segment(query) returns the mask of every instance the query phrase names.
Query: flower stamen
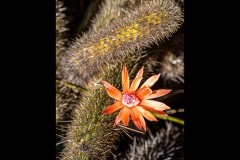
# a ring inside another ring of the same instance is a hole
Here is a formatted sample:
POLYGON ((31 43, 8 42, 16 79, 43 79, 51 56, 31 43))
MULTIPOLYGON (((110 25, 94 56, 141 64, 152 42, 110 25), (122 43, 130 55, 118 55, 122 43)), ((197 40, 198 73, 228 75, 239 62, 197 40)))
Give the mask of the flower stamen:
POLYGON ((132 107, 138 105, 140 101, 135 95, 136 94, 131 94, 127 93, 123 95, 122 102, 125 106, 132 107))

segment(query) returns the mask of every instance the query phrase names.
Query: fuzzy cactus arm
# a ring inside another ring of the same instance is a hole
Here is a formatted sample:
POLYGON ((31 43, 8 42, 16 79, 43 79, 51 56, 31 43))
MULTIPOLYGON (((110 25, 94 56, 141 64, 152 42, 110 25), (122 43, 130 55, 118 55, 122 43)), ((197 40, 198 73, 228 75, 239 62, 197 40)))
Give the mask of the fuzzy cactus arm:
MULTIPOLYGON (((117 113, 109 115, 103 115, 103 111, 105 108, 113 103, 113 99, 108 96, 103 86, 96 85, 96 87, 90 88, 88 92, 83 93, 83 96, 80 103, 76 108, 74 112, 72 123, 68 127, 67 135, 63 141, 66 141, 64 149, 61 156, 61 160, 72 160, 79 159, 83 160, 96 159, 104 160, 111 155, 112 151, 116 148, 116 144, 122 132, 121 130, 114 130, 113 126, 117 113)), ((124 64, 127 65, 130 71, 129 73, 132 80, 143 64, 145 67, 145 73, 148 73, 150 67, 145 63, 149 60, 146 60, 144 54, 136 52, 129 58, 130 55, 123 56, 122 59, 114 60, 115 63, 110 63, 106 66, 102 68, 101 78, 107 81, 112 84, 119 89, 121 89, 121 69, 123 68, 124 64)))
POLYGON ((176 32, 183 22, 183 14, 181 8, 172 0, 154 0, 156 1, 149 2, 137 7, 133 10, 129 10, 129 15, 118 19, 111 26, 101 29, 97 32, 89 32, 85 34, 80 38, 73 42, 71 47, 70 47, 66 56, 61 63, 62 67, 62 75, 66 81, 83 86, 92 85, 91 81, 88 80, 99 74, 99 69, 102 65, 106 65, 112 59, 117 59, 124 55, 126 55, 145 48, 149 46, 155 42, 156 43, 168 37, 173 33, 176 32))
MULTIPOLYGON (((56 0, 56 74, 58 77, 59 73, 59 64, 61 60, 67 49, 66 44, 68 39, 67 37, 67 33, 68 29, 66 26, 68 23, 66 15, 65 16, 66 7, 64 7, 64 5, 63 1, 59 0, 56 0)), ((62 121, 64 116, 65 112, 67 112, 66 110, 69 110, 76 101, 74 100, 78 99, 76 97, 71 95, 75 94, 72 90, 67 88, 63 85, 59 83, 56 83, 56 123, 57 125, 59 121, 62 121), (65 106, 67 105, 70 104, 68 108, 65 106)))
POLYGON ((81 97, 81 95, 79 91, 68 87, 65 85, 61 83, 56 83, 56 117, 57 123, 56 123, 57 125, 59 121, 62 121, 70 118, 71 116, 71 111, 75 108, 79 101, 81 97))
MULTIPOLYGON (((183 21, 182 16, 182 12, 176 4, 170 0, 164 1, 156 1, 143 4, 149 7, 155 3, 159 6, 161 3, 166 9, 161 13, 170 13, 170 17, 166 16, 168 14, 161 14, 160 16, 156 16, 150 12, 147 16, 141 15, 146 23, 137 21, 138 17, 134 16, 134 11, 129 11, 129 15, 124 17, 120 17, 122 21, 125 19, 125 24, 120 24, 121 22, 114 22, 111 27, 99 29, 98 33, 92 31, 87 33, 80 38, 74 41, 61 62, 62 68, 61 73, 66 81, 70 82, 76 85, 86 85, 94 86, 95 83, 100 77, 110 82, 116 86, 119 82, 120 75, 116 71, 117 68, 122 68, 123 63, 131 67, 134 74, 134 67, 139 69, 140 61, 138 57, 143 58, 143 55, 140 55, 135 51, 142 50, 147 46, 160 41, 169 36, 176 31, 183 21), (160 24, 158 24, 158 17, 162 18, 160 24), (114 78, 112 80, 109 78, 110 72, 114 78), (146 42, 141 42, 147 38, 151 40, 146 42), (106 49, 106 45, 109 45, 110 49, 106 49), (154 27, 159 29, 155 32, 154 27), (81 55, 82 51, 87 54, 81 55), (150 30, 151 34, 145 31, 150 30), (153 24, 148 25, 149 21, 153 24), (164 31, 164 26, 166 27, 164 31)), ((111 154, 111 150, 115 149, 115 144, 120 135, 120 132, 114 131, 112 127, 112 123, 115 119, 110 116, 106 116, 102 117, 101 111, 110 104, 110 100, 95 100, 98 98, 104 99, 104 93, 97 88, 86 87, 90 88, 89 92, 84 94, 79 105, 79 100, 76 99, 74 106, 77 107, 74 112, 73 120, 69 128, 66 139, 65 148, 60 159, 105 159, 111 154), (98 108, 95 106, 101 106, 98 108)), ((71 92, 73 90, 65 88, 65 93, 71 92)), ((139 13, 144 13, 149 10, 143 10, 139 13)), ((68 102, 64 104, 68 107, 68 102)), ((70 95, 66 100, 72 97, 70 95)), ((59 102, 59 104, 63 104, 63 102, 59 102)), ((139 8, 135 7, 136 11, 139 8)), ((72 96, 76 95, 74 92, 72 96)), ((143 61, 150 62, 148 60, 143 61)))
MULTIPOLYGON (((175 34, 169 40, 167 45, 164 45, 164 41, 157 46, 158 47, 153 49, 151 48, 147 50, 148 54, 148 55, 152 56, 152 54, 154 54, 154 58, 162 58, 156 68, 160 68, 161 69, 157 72, 161 72, 161 76, 164 80, 165 85, 168 81, 172 81, 178 83, 184 83, 184 49, 183 51, 184 43, 183 45, 184 40, 184 36, 183 32, 178 30, 179 31, 175 34)), ((112 25, 113 21, 115 20, 117 21, 119 17, 127 16, 127 10, 132 9, 138 5, 141 5, 148 2, 153 0, 106 0, 101 4, 99 14, 98 12, 92 21, 91 27, 92 25, 92 30, 97 31, 102 28, 112 25)), ((183 9, 183 1, 176 1, 183 9)))
POLYGON ((163 128, 156 133, 156 135, 152 134, 149 129, 148 137, 147 138, 139 137, 134 137, 133 142, 130 146, 126 153, 120 153, 115 157, 112 159, 117 160, 169 160, 183 160, 184 158, 184 128, 180 126, 180 127, 169 122, 166 122, 166 128, 163 128))
POLYGON ((139 0, 106 0, 104 1, 103 1, 100 7, 100 10, 92 20, 91 22, 91 26, 92 30, 97 31, 100 29, 105 27, 111 25, 112 21, 117 19, 118 18, 124 13, 123 10, 126 9, 130 9, 134 8, 139 0))
POLYGON ((66 9, 64 6, 63 2, 60 0, 56 0, 56 56, 57 66, 58 64, 60 60, 59 60, 62 55, 60 54, 64 54, 65 50, 66 52, 67 35, 68 28, 66 26, 68 23, 65 13, 64 13, 66 9))
POLYGON ((164 57, 161 63, 161 67, 162 75, 165 79, 164 79, 165 81, 170 80, 177 83, 184 83, 184 55, 180 55, 178 56, 171 52, 168 52, 164 57))

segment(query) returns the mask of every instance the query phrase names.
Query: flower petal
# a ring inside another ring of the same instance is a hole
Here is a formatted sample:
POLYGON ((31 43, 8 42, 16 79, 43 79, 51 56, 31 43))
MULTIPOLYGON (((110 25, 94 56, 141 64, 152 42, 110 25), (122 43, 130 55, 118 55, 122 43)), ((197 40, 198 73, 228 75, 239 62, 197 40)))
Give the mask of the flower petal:
POLYGON ((139 117, 138 113, 137 115, 133 110, 130 110, 130 114, 135 125, 141 130, 142 128, 139 117))
POLYGON ((138 89, 135 93, 136 94, 137 94, 143 90, 144 89, 149 87, 144 86, 144 87, 138 89))
POLYGON ((122 71, 122 83, 123 93, 127 93, 129 90, 129 77, 127 68, 124 64, 124 67, 122 71))
POLYGON ((122 108, 116 118, 115 122, 114 123, 114 127, 121 121, 122 117, 123 108, 122 108))
POLYGON ((160 114, 164 116, 168 116, 164 111, 154 110, 153 111, 160 114))
POLYGON ((144 84, 140 87, 140 89, 145 86, 150 88, 150 87, 154 85, 159 78, 160 77, 160 73, 158 74, 153 76, 147 79, 144 84))
MULTIPOLYGON (((160 114, 164 116, 168 116, 165 112, 161 110, 157 110, 151 107, 143 106, 141 107, 145 109, 143 110, 147 110, 155 112, 160 114)), ((139 105, 138 107, 140 107, 139 105)))
POLYGON ((122 93, 120 91, 110 84, 109 83, 102 80, 101 82, 103 83, 109 96, 117 100, 121 101, 122 99, 122 93))
POLYGON ((152 95, 151 93, 148 97, 145 98, 148 99, 158 98, 167 94, 171 92, 173 90, 162 89, 158 89, 160 90, 156 90, 152 91, 152 95))
POLYGON ((154 110, 162 110, 160 111, 164 110, 169 109, 171 108, 165 104, 161 102, 150 100, 143 99, 140 103, 139 105, 141 106, 145 106, 149 108, 152 108, 154 110))
POLYGON ((138 129, 142 130, 142 127, 140 119, 139 121, 133 121, 135 125, 136 125, 138 129))
POLYGON ((111 88, 106 88, 106 90, 109 96, 117 100, 121 101, 122 99, 122 94, 114 91, 115 90, 109 89, 111 88))
POLYGON ((136 96, 140 99, 144 99, 144 98, 152 93, 152 90, 149 88, 145 88, 143 89, 139 92, 138 92, 136 96))
POLYGON ((143 73, 144 65, 138 72, 135 78, 135 79, 139 77, 141 78, 143 75, 143 73))
POLYGON ((132 110, 137 114, 140 116, 140 115, 144 114, 145 110, 143 107, 139 106, 136 106, 132 107, 132 110))
POLYGON ((150 121, 156 121, 157 122, 158 121, 153 114, 148 111, 145 111, 143 115, 144 117, 150 121))
POLYGON ((134 80, 131 85, 129 92, 130 93, 132 93, 136 91, 142 79, 142 77, 138 77, 135 79, 134 80))
POLYGON ((146 133, 146 124, 144 119, 141 115, 139 118, 140 118, 140 121, 143 128, 146 133))
POLYGON ((140 106, 134 106, 132 109, 138 116, 140 120, 140 123, 146 133, 146 124, 144 119, 142 115, 143 114, 144 114, 146 110, 140 106))
POLYGON ((114 86, 107 82, 103 80, 101 80, 101 81, 106 88, 112 88, 117 90, 119 90, 114 87, 114 86))
MULTIPOLYGON (((141 109, 144 110, 143 115, 147 109, 148 110, 149 110, 160 114, 164 116, 168 116, 165 112, 161 110, 157 110, 151 107, 144 106, 140 107, 142 106, 137 106, 139 107, 143 108, 141 109)), ((135 108, 135 110, 136 110, 136 109, 135 108)))
POLYGON ((130 109, 128 107, 124 107, 123 109, 122 116, 122 121, 125 126, 128 125, 129 121, 129 117, 130 109))
POLYGON ((139 116, 138 114, 131 109, 130 108, 130 112, 131 118, 135 121, 140 121, 139 116))
POLYGON ((109 114, 114 112, 118 110, 123 107, 123 104, 122 103, 118 101, 119 102, 117 102, 112 105, 107 107, 103 112, 103 114, 109 114))

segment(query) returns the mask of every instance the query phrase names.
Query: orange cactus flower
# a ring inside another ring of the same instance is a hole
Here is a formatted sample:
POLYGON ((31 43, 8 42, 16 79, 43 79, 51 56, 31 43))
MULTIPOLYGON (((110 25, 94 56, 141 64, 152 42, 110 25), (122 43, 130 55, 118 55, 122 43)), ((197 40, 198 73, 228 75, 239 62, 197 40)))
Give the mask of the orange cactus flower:
POLYGON ((142 78, 144 66, 139 70, 130 87, 129 84, 129 78, 128 71, 125 65, 122 72, 122 83, 123 93, 109 83, 102 80, 102 81, 109 96, 115 99, 115 103, 107 107, 103 112, 103 114, 110 114, 120 109, 121 109, 115 120, 114 128, 121 120, 126 127, 129 122, 130 115, 134 123, 140 130, 144 129, 146 133, 146 125, 145 121, 143 117, 144 117, 150 121, 157 121, 154 115, 150 112, 148 110, 156 112, 163 115, 168 116, 163 110, 169 109, 171 108, 164 103, 152 100, 151 99, 157 98, 167 94, 172 91, 167 89, 152 90, 150 89, 159 78, 160 74, 155 75, 146 80, 138 90, 138 88, 142 78))

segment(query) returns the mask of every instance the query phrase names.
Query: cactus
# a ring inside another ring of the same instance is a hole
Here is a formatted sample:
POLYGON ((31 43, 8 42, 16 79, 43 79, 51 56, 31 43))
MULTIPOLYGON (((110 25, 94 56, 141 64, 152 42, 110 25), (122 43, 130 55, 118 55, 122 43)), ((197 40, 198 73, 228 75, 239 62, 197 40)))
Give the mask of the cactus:
POLYGON ((66 21, 66 16, 64 12, 67 9, 64 6, 62 1, 56 0, 56 63, 58 66, 60 59, 60 58, 64 53, 66 50, 67 34, 68 28, 66 26, 68 23, 67 19, 66 21))
POLYGON ((62 75, 63 79, 77 85, 86 86, 90 86, 94 84, 89 80, 93 77, 97 77, 100 68, 111 60, 126 54, 132 53, 138 50, 141 50, 150 45, 166 38, 167 38, 179 28, 183 21, 182 11, 174 1, 170 0, 158 0, 149 2, 137 7, 133 10, 129 10, 129 14, 125 17, 121 17, 110 26, 106 28, 101 29, 97 32, 88 32, 74 42, 73 43, 66 56, 61 63, 62 75))
POLYGON ((113 21, 119 18, 120 16, 125 15, 123 10, 129 9, 133 9, 139 0, 106 0, 101 4, 99 14, 98 12, 92 21, 91 28, 91 29, 95 31, 97 31, 102 28, 106 27, 112 24, 112 20, 113 21))
MULTIPOLYGON (((112 104, 112 99, 107 95, 102 86, 98 83, 100 79, 104 79, 121 90, 121 70, 125 64, 129 69, 130 78, 134 78, 133 77, 143 64, 145 68, 145 76, 150 75, 156 68, 152 67, 161 64, 148 56, 149 52, 143 54, 142 51, 154 43, 158 43, 168 38, 179 29, 183 22, 183 14, 182 10, 174 0, 153 0, 151 1, 145 0, 143 4, 138 6, 131 5, 134 3, 137 4, 138 0, 118 0, 124 3, 124 7, 129 8, 120 16, 107 19, 100 22, 99 17, 105 17, 104 11, 100 12, 96 18, 92 22, 92 29, 75 40, 71 42, 71 47, 61 50, 61 59, 57 72, 57 77, 76 85, 87 87, 88 92, 80 94, 73 89, 66 86, 61 83, 57 83, 57 120, 72 119, 71 123, 67 126, 63 126, 63 130, 61 142, 65 142, 63 151, 61 151, 60 160, 74 160, 79 159, 83 160, 96 159, 104 160, 109 158, 113 150, 117 149, 117 145, 122 132, 121 128, 113 128, 113 124, 116 114, 108 115, 103 115, 102 112, 108 105, 112 104), (107 25, 103 25, 106 21, 107 25)), ((64 35, 60 35, 60 41, 64 40, 59 46, 63 46, 65 42, 64 35)), ((117 11, 119 7, 112 10, 117 11)))
POLYGON ((164 80, 166 81, 171 80, 178 83, 184 83, 184 60, 183 55, 177 56, 175 55, 171 52, 167 52, 167 53, 164 57, 163 61, 161 62, 161 66, 162 74, 165 79, 164 80))
MULTIPOLYGON (((111 154, 112 150, 116 148, 115 144, 119 140, 120 134, 123 132, 114 130, 113 125, 114 119, 115 121, 116 114, 108 115, 103 115, 102 112, 105 108, 113 103, 113 100, 107 94, 104 90, 103 86, 99 86, 99 84, 95 82, 96 86, 90 89, 91 90, 83 94, 83 99, 82 97, 80 104, 76 108, 72 122, 69 127, 68 133, 66 137, 63 141, 66 141, 64 150, 62 156, 61 160, 68 160, 79 159, 83 160, 94 159, 106 159, 111 154)), ((144 65, 145 58, 143 54, 138 52, 131 55, 126 55, 110 63, 104 68, 100 77, 112 84, 113 84, 119 89, 121 89, 121 71, 125 63, 131 72, 130 71, 130 76, 132 79, 140 68, 139 66, 144 65)), ((145 66, 146 70, 150 67, 146 64, 145 66)))
MULTIPOLYGON (((64 12, 66 9, 64 6, 63 2, 59 0, 56 0, 56 74, 58 77, 59 73, 59 63, 62 57, 65 53, 67 49, 67 45, 66 44, 68 39, 67 38, 67 32, 68 28, 66 26, 68 23, 66 16, 64 12)), ((65 111, 66 105, 69 107, 67 102, 65 102, 65 100, 68 101, 68 102, 75 98, 73 98, 72 95, 66 97, 66 95, 69 95, 70 90, 62 85, 58 83, 56 85, 56 121, 63 120, 63 118, 65 111)))
POLYGON ((71 110, 75 108, 75 107, 78 103, 81 97, 80 92, 75 91, 72 89, 67 87, 60 83, 57 83, 56 86, 57 93, 56 94, 56 118, 57 122, 60 121, 64 120, 63 117, 70 117, 71 113, 71 110))
POLYGON ((163 128, 154 135, 148 129, 149 135, 147 139, 146 139, 142 137, 134 137, 133 142, 130 146, 130 148, 125 152, 127 153, 121 153, 114 157, 114 159, 123 160, 183 160, 184 158, 183 146, 184 136, 184 129, 172 124, 173 123, 166 122, 166 128, 167 129, 163 128))
POLYGON ((161 43, 157 46, 155 46, 148 50, 148 55, 156 61, 157 61, 155 68, 155 72, 160 72, 163 80, 163 84, 166 85, 170 85, 174 83, 179 84, 179 85, 184 83, 184 35, 183 31, 179 30, 178 32, 173 35, 170 40, 164 43, 161 43))

